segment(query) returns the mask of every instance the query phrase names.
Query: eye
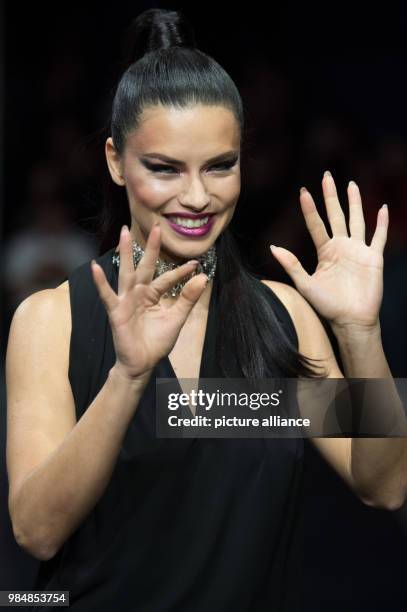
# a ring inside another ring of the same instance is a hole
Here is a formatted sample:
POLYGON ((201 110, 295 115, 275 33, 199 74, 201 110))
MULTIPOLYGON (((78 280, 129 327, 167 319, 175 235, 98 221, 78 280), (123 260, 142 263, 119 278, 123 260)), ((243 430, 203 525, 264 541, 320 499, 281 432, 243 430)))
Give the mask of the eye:
MULTIPOLYGON (((156 165, 158 164, 146 164, 147 168, 156 173, 167 174, 171 174, 177 170, 171 166, 162 164, 156 165)), ((233 167, 236 163, 238 159, 234 159, 229 161, 217 164, 210 167, 217 170, 215 171, 225 171, 233 167)))
POLYGON ((214 168, 216 168, 221 171, 230 169, 231 168, 236 164, 237 160, 236 158, 235 160, 231 160, 227 162, 223 162, 223 163, 212 166, 214 168))
POLYGON ((168 166, 160 164, 161 165, 148 164, 148 166, 147 167, 154 172, 160 173, 164 173, 166 174, 165 170, 169 170, 171 171, 174 169, 170 166, 168 166))

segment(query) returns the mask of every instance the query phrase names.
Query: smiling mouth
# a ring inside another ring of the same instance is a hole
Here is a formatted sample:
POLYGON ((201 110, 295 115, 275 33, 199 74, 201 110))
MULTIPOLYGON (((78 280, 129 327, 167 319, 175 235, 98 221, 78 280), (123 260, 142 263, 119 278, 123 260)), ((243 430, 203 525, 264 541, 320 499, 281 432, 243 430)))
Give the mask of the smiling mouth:
POLYGON ((182 217, 172 216, 165 216, 170 222, 182 227, 191 228, 197 228, 201 227, 205 225, 209 222, 210 216, 208 216, 198 219, 194 219, 182 217))

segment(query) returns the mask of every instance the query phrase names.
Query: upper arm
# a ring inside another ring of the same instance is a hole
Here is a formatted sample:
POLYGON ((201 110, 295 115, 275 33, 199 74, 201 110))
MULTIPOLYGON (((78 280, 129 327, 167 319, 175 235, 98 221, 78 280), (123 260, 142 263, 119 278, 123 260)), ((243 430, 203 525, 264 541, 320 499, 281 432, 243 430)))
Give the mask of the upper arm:
MULTIPOLYGON (((297 332, 299 345, 297 350, 308 357, 322 359, 317 365, 325 367, 327 378, 344 378, 336 359, 328 336, 317 314, 305 298, 292 286, 274 281, 263 280, 262 282, 269 286, 277 295, 286 307, 290 315, 297 332)), ((344 481, 365 504, 372 505, 360 496, 351 472, 351 438, 319 438, 311 437, 310 440, 321 455, 344 481)))
POLYGON ((69 295, 66 287, 38 291, 27 298, 16 309, 10 327, 6 358, 7 426, 6 458, 9 483, 9 511, 12 519, 13 501, 27 475, 46 459, 60 444, 76 423, 75 407, 68 376, 70 332, 71 327, 69 295))

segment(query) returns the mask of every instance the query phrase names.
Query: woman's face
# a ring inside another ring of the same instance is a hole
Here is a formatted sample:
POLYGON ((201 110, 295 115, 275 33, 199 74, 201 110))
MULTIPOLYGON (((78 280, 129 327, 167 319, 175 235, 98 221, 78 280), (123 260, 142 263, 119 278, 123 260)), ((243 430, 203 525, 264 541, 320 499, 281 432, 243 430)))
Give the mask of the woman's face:
POLYGON ((143 248, 154 224, 159 221, 161 230, 161 257, 167 261, 179 262, 200 256, 209 249, 231 221, 240 193, 240 134, 239 125, 232 112, 224 107, 196 105, 186 109, 158 106, 147 108, 142 114, 139 128, 127 136, 125 149, 121 158, 116 152, 111 137, 106 140, 106 156, 111 176, 116 183, 126 187, 131 217, 131 235, 143 248), (192 227, 199 220, 201 227, 192 227))

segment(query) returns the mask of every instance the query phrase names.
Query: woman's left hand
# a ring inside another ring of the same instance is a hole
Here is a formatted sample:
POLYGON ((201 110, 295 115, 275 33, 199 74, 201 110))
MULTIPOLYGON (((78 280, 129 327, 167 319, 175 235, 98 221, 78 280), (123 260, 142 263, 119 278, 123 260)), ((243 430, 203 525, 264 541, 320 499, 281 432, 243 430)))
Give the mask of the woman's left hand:
POLYGON ((332 234, 332 239, 328 234, 310 193, 302 188, 300 195, 300 202, 305 221, 317 251, 318 263, 315 271, 311 276, 307 273, 295 255, 283 247, 275 247, 271 249, 273 254, 293 281, 297 289, 319 314, 328 320, 335 331, 351 329, 371 330, 379 326, 379 314, 383 293, 383 252, 386 241, 389 221, 387 206, 382 207, 378 212, 376 229, 369 247, 365 241, 365 225, 359 188, 354 182, 350 182, 348 188, 349 214, 349 237, 345 217, 338 198, 334 180, 329 173, 325 173, 322 182, 324 199, 332 234))

